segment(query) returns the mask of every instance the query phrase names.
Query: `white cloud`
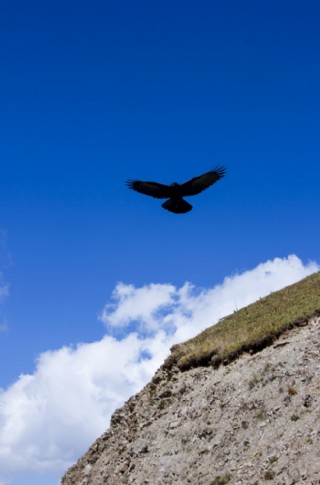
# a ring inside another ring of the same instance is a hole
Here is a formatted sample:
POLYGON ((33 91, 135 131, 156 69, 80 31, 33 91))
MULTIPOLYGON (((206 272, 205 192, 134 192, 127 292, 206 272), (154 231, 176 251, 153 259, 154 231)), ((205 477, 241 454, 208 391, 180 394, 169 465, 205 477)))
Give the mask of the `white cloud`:
POLYGON ((174 341, 181 341, 196 335, 200 331, 218 321, 221 317, 231 313, 238 309, 255 301, 259 298, 295 282, 312 273, 319 270, 319 266, 312 262, 304 265, 298 257, 292 255, 287 258, 278 258, 259 265, 254 269, 225 278, 223 283, 212 288, 206 289, 195 288, 191 283, 185 283, 180 289, 168 284, 147 285, 141 288, 136 288, 131 285, 118 284, 112 294, 113 303, 106 305, 101 315, 101 320, 106 324, 107 328, 116 329, 130 325, 131 330, 141 331, 142 327, 145 331, 154 332, 158 329, 162 329, 168 334, 174 334, 174 341))
POLYGON ((180 289, 168 284, 151 284, 139 288, 121 283, 117 285, 112 295, 112 302, 107 304, 100 315, 109 332, 101 341, 42 353, 37 361, 33 375, 23 375, 9 388, 0 392, 0 480, 12 482, 24 473, 43 473, 62 474, 108 426, 111 413, 133 394, 140 390, 149 380, 168 354, 172 345, 195 335, 221 318, 267 294, 295 282, 320 269, 316 263, 303 264, 296 256, 290 256, 286 259, 277 259, 261 264, 252 270, 226 278, 222 284, 208 289, 199 289, 186 282, 180 289), (116 335, 120 328, 121 337, 110 336, 110 331, 116 335))
POLYGON ((165 284, 150 284, 140 288, 136 288, 132 285, 126 285, 120 282, 116 287, 112 294, 112 303, 106 305, 102 313, 101 319, 110 326, 117 327, 122 327, 133 321, 139 321, 139 326, 154 329, 157 325, 157 318, 159 311, 172 303, 176 289, 173 285, 165 284))

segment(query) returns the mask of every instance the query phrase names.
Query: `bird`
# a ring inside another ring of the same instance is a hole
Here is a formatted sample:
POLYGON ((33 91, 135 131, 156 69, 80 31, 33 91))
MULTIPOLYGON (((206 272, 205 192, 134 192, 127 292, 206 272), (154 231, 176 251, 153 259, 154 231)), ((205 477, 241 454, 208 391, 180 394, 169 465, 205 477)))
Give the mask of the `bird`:
POLYGON ((193 178, 182 184, 175 182, 169 185, 149 181, 131 180, 127 180, 126 183, 127 187, 140 193, 149 196, 160 199, 167 199, 162 205, 163 208, 176 214, 188 213, 192 208, 191 204, 184 200, 184 197, 196 195, 209 187, 222 178, 226 172, 226 168, 223 166, 217 166, 212 170, 201 175, 193 178))

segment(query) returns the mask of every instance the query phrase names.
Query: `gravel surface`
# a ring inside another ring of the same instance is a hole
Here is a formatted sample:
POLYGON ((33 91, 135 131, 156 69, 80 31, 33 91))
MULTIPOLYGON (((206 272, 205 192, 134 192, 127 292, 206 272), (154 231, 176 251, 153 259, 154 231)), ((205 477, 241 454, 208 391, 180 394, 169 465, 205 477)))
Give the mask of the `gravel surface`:
POLYGON ((244 354, 231 364, 215 369, 208 367, 199 367, 183 372, 175 368, 168 370, 160 369, 150 383, 112 416, 110 429, 99 438, 82 458, 63 476, 62 485, 100 485, 145 484, 154 485, 175 484, 212 485, 235 484, 258 485, 270 483, 282 485, 301 484, 320 484, 320 318, 312 318, 303 326, 287 331, 272 345, 255 354, 244 354))

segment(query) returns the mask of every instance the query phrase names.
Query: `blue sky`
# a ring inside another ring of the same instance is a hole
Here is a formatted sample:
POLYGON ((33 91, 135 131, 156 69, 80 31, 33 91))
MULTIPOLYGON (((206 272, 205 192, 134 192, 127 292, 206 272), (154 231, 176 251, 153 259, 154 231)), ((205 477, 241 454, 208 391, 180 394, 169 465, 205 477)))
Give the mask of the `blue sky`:
MULTIPOLYGON (((279 276, 284 269, 276 262, 278 279, 269 291, 318 269, 308 261, 320 262, 319 236, 320 72, 320 4, 315 0, 258 2, 254 1, 81 1, 29 2, 2 0, 0 7, 1 69, 0 84, 0 144, 1 174, 0 263, 2 300, 0 308, 0 383, 5 399, 22 374, 35 377, 37 363, 43 353, 100 342, 108 335, 120 342, 137 329, 149 338, 151 329, 136 324, 145 314, 126 309, 126 319, 115 324, 102 315, 106 307, 117 316, 126 302, 140 294, 139 304, 145 309, 156 287, 154 309, 179 301, 179 290, 189 281, 196 295, 223 282, 225 277, 241 274, 277 257, 298 269, 288 280, 279 276), (187 215, 174 215, 161 209, 161 201, 137 194, 124 187, 127 178, 164 182, 183 182, 219 164, 227 166, 227 176, 201 195, 188 199, 195 208, 187 215), (300 259, 285 259, 293 253, 300 259)), ((145 383, 149 372, 119 397, 120 402, 145 383)), ((39 469, 24 470, 20 473, 31 473, 31 485, 37 484, 39 469)), ((6 479, 17 485, 21 477, 9 470, 6 479)), ((165 346, 155 366, 168 351, 165 346)), ((146 318, 146 325, 159 325, 146 318)), ((239 305, 248 301, 244 295, 239 305)))

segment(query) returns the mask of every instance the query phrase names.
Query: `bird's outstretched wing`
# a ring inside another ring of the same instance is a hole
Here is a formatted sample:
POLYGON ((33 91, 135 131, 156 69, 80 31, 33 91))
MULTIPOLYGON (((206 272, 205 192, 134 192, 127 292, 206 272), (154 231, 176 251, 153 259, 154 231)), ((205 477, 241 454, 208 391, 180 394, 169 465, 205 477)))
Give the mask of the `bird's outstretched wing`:
POLYGON ((146 195, 161 199, 165 198, 169 198, 171 195, 170 187, 164 184, 153 182, 146 182, 135 180, 128 180, 126 183, 129 188, 146 195))
POLYGON ((180 186, 181 195, 182 197, 195 195, 198 194, 209 187, 220 179, 225 175, 226 171, 225 167, 221 166, 217 166, 215 169, 197 177, 195 177, 180 186))

